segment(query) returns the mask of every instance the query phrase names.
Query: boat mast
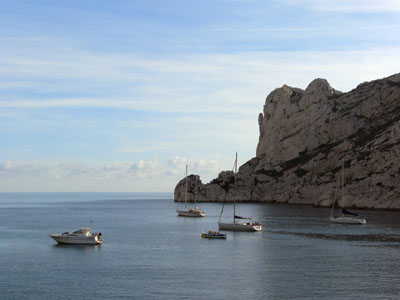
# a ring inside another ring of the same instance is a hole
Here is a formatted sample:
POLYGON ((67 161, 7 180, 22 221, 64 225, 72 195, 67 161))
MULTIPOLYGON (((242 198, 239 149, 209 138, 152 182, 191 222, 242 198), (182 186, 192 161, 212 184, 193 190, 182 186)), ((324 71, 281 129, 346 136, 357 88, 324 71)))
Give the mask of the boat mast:
POLYGON ((237 177, 237 157, 238 155, 236 151, 235 163, 235 167, 234 180, 234 210, 233 219, 233 223, 236 223, 236 217, 235 219, 236 213, 236 205, 235 207, 236 201, 236 193, 237 177))
MULTIPOLYGON (((343 202, 344 192, 344 173, 345 161, 343 157, 342 168, 342 184, 341 197, 342 201, 343 202)), ((342 203, 342 204, 343 207, 343 203, 342 203)))
POLYGON ((194 205, 196 209, 196 202, 197 188, 197 183, 198 179, 196 176, 195 186, 194 197, 194 201, 195 205, 194 205))
MULTIPOLYGON (((341 190, 340 195, 341 199, 343 199, 344 191, 344 160, 343 158, 342 165, 342 175, 340 179, 341 185, 341 190)), ((334 204, 335 206, 337 192, 335 192, 334 198, 331 210, 331 215, 329 216, 333 217, 334 204)))
POLYGON ((183 187, 181 184, 180 192, 178 200, 179 205, 180 204, 182 196, 183 191, 183 187))
POLYGON ((333 217, 333 212, 336 199, 336 191, 335 191, 333 203, 332 205, 330 217, 333 217))
POLYGON ((186 175, 185 180, 185 210, 187 209, 187 205, 188 189, 188 178, 187 173, 188 167, 186 164, 185 177, 186 175))

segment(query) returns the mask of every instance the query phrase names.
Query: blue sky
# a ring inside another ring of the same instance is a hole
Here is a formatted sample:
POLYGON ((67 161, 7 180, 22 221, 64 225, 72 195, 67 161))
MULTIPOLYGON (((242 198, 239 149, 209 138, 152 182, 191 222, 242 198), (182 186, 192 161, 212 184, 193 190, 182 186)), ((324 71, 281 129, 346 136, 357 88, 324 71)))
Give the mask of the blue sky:
POLYGON ((205 183, 217 176, 220 171, 232 168, 235 152, 239 152, 239 164, 243 163, 254 156, 258 138, 258 117, 268 93, 284 84, 304 88, 315 78, 326 78, 336 90, 348 91, 361 82, 385 77, 400 71, 400 2, 392 0, 371 1, 367 0, 342 1, 290 0, 257 1, 249 0, 179 1, 0 1, 0 192, 25 191, 173 191, 175 184, 183 177, 184 167, 188 163, 190 173, 198 173, 205 183))

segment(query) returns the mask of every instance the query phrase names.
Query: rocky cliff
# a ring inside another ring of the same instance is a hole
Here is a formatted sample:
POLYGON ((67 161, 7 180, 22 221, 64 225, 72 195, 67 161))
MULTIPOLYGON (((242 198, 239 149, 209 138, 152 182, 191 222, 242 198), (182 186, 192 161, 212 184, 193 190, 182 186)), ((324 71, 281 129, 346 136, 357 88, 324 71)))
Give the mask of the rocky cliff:
MULTIPOLYGON (((202 184, 198 176, 190 175, 189 180, 189 199, 193 200, 195 194, 198 201, 231 201, 234 195, 240 201, 283 202, 298 204, 311 204, 319 206, 331 206, 333 199, 337 199, 339 206, 362 208, 389 209, 400 209, 400 73, 387 78, 363 83, 348 93, 342 93, 332 88, 325 79, 314 79, 305 90, 285 85, 271 92, 266 99, 263 111, 258 118, 260 135, 255 157, 251 159, 238 169, 236 193, 234 193, 234 179, 232 171, 224 171, 208 184, 202 184), (342 165, 344 165, 344 187, 341 189, 342 165)), ((185 181, 181 180, 175 188, 175 200, 184 199, 183 194, 185 181)))

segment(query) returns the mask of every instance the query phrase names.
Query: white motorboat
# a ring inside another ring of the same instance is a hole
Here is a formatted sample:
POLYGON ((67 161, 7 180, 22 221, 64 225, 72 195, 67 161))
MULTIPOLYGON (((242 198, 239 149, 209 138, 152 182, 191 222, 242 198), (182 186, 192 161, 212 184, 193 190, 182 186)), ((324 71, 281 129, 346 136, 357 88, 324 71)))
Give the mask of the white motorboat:
MULTIPOLYGON (((248 222, 242 223, 238 220, 242 219, 246 219, 251 220, 251 218, 241 217, 236 215, 236 198, 234 194, 234 199, 233 205, 234 203, 233 216, 233 222, 231 223, 221 222, 222 213, 224 208, 225 200, 224 201, 220 215, 218 223, 219 227, 219 230, 230 231, 241 231, 246 232, 257 231, 261 231, 262 229, 262 224, 258 222, 248 222)), ((237 152, 234 167, 234 175, 235 191, 235 195, 236 193, 237 175, 237 152)))
POLYGON ((90 227, 86 227, 88 228, 82 228, 71 233, 70 232, 66 232, 59 234, 50 234, 49 236, 53 239, 58 243, 63 244, 75 244, 94 245, 103 243, 102 237, 102 233, 90 233, 90 227))
MULTIPOLYGON (((187 166, 186 164, 185 177, 185 190, 186 188, 185 195, 185 206, 184 210, 175 209, 178 214, 178 216, 187 217, 204 217, 205 215, 205 213, 200 207, 196 206, 193 208, 188 207, 187 203, 188 189, 188 179, 187 170, 187 166)), ((196 204, 196 193, 195 195, 195 206, 196 204)), ((195 191, 197 188, 197 179, 196 182, 196 186, 195 191)))

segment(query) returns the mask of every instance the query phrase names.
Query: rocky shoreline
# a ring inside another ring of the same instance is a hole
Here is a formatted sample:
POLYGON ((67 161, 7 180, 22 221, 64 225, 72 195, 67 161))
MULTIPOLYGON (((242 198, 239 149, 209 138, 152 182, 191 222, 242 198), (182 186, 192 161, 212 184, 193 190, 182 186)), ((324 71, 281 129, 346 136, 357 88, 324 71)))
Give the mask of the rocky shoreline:
MULTIPOLYGON (((258 118, 260 135, 255 157, 251 159, 241 166, 237 175, 236 200, 243 202, 256 202, 306 204, 325 207, 331 206, 335 197, 339 206, 363 209, 373 209, 396 210, 400 209, 400 73, 383 79, 362 83, 348 93, 343 93, 332 88, 325 79, 314 79, 305 90, 285 85, 271 92, 266 99, 263 111, 258 118), (344 161, 344 188, 341 190, 342 166, 344 161)), ((234 193, 233 171, 222 171, 217 178, 206 184, 201 183, 199 175, 190 175, 188 179, 188 199, 206 202, 232 201, 234 193)), ((181 180, 176 186, 174 194, 175 202, 183 198, 185 180, 181 180)))

